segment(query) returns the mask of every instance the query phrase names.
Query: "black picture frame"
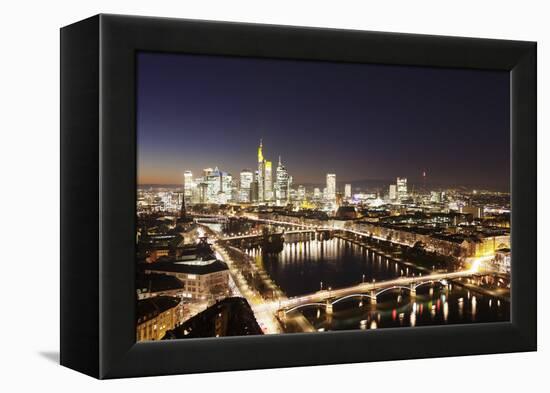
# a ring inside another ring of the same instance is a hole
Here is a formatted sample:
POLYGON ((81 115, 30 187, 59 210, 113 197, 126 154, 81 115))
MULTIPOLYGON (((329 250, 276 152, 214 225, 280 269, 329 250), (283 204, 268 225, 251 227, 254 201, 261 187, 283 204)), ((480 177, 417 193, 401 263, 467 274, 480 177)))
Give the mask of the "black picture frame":
POLYGON ((109 378, 327 364, 526 351, 537 349, 536 312, 537 295, 536 279, 536 43, 528 42, 248 24, 101 14, 61 29, 61 364, 97 378, 109 378), (511 99, 512 247, 511 322, 375 330, 179 340, 135 343, 135 213, 136 191, 136 51, 147 51, 381 64, 502 70, 510 71, 511 99))

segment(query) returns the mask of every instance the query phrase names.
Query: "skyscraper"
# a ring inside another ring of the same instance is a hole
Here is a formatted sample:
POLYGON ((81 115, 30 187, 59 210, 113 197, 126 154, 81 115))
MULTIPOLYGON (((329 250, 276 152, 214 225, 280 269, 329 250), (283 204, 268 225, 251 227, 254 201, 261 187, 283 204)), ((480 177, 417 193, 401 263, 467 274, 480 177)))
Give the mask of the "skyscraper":
POLYGON ((220 171, 217 166, 214 170, 209 168, 204 170, 205 176, 201 179, 196 179, 199 184, 205 183, 206 187, 205 203, 218 203, 223 204, 228 202, 232 199, 233 191, 233 179, 230 173, 220 171))
POLYGON ((252 171, 248 169, 243 169, 240 173, 239 199, 242 202, 251 202, 251 193, 252 183, 254 179, 254 175, 252 171))
POLYGON ((299 185, 298 188, 298 198, 300 202, 304 201, 306 198, 306 191, 305 186, 301 185, 299 185))
POLYGON ((266 202, 273 201, 274 197, 273 177, 272 168, 272 162, 265 159, 263 153, 263 143, 260 139, 260 144, 258 148, 258 170, 257 174, 258 190, 258 202, 266 202))
POLYGON ((263 143, 260 139, 260 144, 258 148, 258 169, 257 173, 258 193, 258 202, 264 202, 264 181, 265 165, 265 161, 263 155, 263 143))
POLYGON ((331 202, 335 202, 336 198, 336 175, 334 174, 327 174, 326 177, 326 190, 327 188, 326 196, 327 200, 331 202))
POLYGON ((187 170, 184 173, 184 196, 187 198, 191 198, 193 194, 193 190, 195 186, 193 179, 193 175, 191 171, 187 170))
POLYGON ((392 201, 397 199, 397 189, 396 184, 390 184, 389 189, 389 199, 392 200, 392 201))
POLYGON ((397 177, 396 181, 397 193, 397 197, 400 201, 404 200, 408 198, 407 183, 407 178, 403 178, 397 177))
POLYGON ((272 162, 265 159, 264 164, 264 200, 267 201, 272 201, 273 199, 273 185, 272 166, 272 162))
POLYGON ((285 166, 281 163, 281 157, 279 157, 278 165, 276 171, 275 194, 275 198, 278 204, 287 204, 289 197, 289 176, 285 166))
POLYGON ((344 195, 345 198, 347 199, 351 199, 352 193, 352 189, 351 184, 345 184, 344 195))
POLYGON ((321 200, 322 198, 322 194, 320 188, 316 187, 314 189, 313 195, 313 199, 317 201, 321 200))

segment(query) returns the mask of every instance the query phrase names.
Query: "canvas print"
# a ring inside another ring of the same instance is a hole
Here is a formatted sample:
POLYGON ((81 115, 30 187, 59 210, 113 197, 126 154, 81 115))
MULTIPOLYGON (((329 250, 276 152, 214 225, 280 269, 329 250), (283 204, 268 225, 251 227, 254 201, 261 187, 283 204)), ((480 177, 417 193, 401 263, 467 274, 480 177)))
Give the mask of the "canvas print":
POLYGON ((510 95, 509 72, 500 71, 419 67, 141 52, 137 56, 136 271, 136 341, 299 333, 324 334, 333 331, 395 328, 418 329, 426 326, 510 321, 511 252, 510 231, 510 95))

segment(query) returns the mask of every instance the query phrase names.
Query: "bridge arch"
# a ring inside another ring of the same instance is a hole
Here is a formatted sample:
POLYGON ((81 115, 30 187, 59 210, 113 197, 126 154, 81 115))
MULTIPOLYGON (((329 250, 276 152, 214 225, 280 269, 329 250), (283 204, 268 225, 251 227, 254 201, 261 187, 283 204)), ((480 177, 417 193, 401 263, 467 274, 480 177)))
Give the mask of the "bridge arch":
POLYGON ((399 289, 411 290, 411 288, 406 286, 396 285, 394 286, 393 286, 382 289, 375 293, 376 296, 382 295, 381 294, 392 290, 399 289))
POLYGON ((334 305, 337 303, 350 298, 359 297, 363 297, 374 298, 377 296, 371 296, 370 294, 360 293, 355 293, 357 294, 353 294, 345 296, 335 300, 330 304, 334 305))
POLYGON ((320 303, 314 302, 316 303, 308 303, 296 306, 293 307, 285 311, 285 314, 292 312, 301 308, 313 306, 321 306, 326 307, 326 304, 324 303, 320 303))

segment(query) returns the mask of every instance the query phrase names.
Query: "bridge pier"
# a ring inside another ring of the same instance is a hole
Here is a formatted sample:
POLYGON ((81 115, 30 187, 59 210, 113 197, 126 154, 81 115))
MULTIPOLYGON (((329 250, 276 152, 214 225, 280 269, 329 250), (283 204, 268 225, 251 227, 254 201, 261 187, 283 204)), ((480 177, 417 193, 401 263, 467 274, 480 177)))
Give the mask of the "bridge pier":
POLYGON ((333 313, 333 307, 332 303, 328 300, 326 302, 326 314, 328 315, 332 315, 333 313))
POLYGON ((410 286, 410 294, 411 298, 415 298, 416 296, 416 289, 413 283, 411 283, 410 286))
POLYGON ((281 309, 277 311, 277 313, 279 320, 284 321, 286 320, 286 312, 283 310, 281 309))
POLYGON ((376 294, 374 290, 373 289, 370 293, 370 300, 371 304, 376 304, 377 302, 376 294))

